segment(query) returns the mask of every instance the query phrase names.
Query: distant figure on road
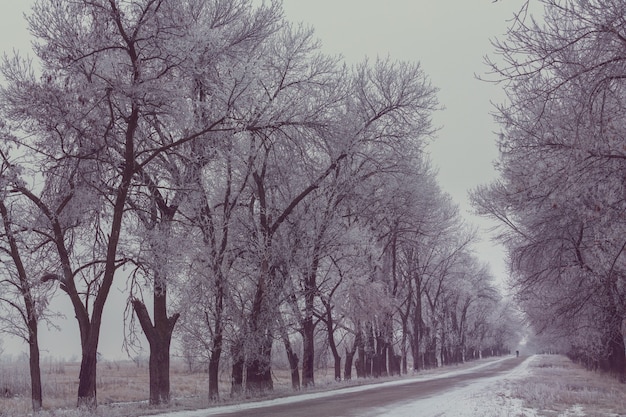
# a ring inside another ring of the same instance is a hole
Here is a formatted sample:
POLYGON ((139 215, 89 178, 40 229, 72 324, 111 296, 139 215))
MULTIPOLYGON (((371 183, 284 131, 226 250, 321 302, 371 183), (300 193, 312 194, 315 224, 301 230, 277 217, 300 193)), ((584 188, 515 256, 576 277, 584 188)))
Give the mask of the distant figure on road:
POLYGON ((516 350, 516 357, 519 357, 519 350, 516 350))

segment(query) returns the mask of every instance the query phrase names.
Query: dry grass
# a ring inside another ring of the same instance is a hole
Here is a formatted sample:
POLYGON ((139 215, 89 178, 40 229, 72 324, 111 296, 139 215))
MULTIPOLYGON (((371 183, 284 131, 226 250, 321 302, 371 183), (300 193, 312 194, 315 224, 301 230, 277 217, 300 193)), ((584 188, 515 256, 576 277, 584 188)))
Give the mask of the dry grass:
POLYGON ((525 407, 537 410, 538 415, 548 417, 581 415, 591 417, 622 416, 626 415, 626 384, 620 383, 612 376, 598 372, 590 372, 563 356, 555 355, 542 355, 534 360, 530 367, 530 376, 518 381, 511 385, 510 390, 512 397, 522 399, 525 407), (578 410, 578 414, 574 414, 574 410, 578 410))
MULTIPOLYGON (((149 376, 147 365, 143 363, 138 364, 131 361, 99 363, 97 381, 98 402, 106 408, 125 408, 124 403, 133 403, 134 407, 148 399, 149 376)), ((49 361, 42 364, 42 380, 44 409, 54 416, 54 410, 75 409, 80 363, 49 361)), ((28 363, 1 363, 0 368, 0 416, 27 416, 31 411, 28 363)), ((187 373, 183 364, 174 363, 171 367, 172 396, 182 398, 197 397, 202 394, 207 383, 205 373, 187 373)), ((148 406, 143 404, 144 409, 148 406)))

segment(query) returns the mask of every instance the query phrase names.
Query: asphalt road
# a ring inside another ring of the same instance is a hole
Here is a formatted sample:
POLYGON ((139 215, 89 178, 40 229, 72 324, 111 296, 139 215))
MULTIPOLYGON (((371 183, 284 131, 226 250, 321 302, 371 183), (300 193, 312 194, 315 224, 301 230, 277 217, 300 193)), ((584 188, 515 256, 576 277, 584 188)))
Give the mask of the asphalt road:
POLYGON ((438 378, 411 382, 400 385, 374 387, 365 391, 353 392, 344 392, 338 391, 336 395, 315 399, 308 399, 292 403, 251 408, 218 414, 215 409, 209 416, 238 417, 318 417, 341 416, 357 416, 365 414, 370 410, 383 408, 437 395, 451 390, 469 385, 475 381, 507 373, 523 362, 525 358, 511 358, 476 369, 452 376, 443 376, 438 378))

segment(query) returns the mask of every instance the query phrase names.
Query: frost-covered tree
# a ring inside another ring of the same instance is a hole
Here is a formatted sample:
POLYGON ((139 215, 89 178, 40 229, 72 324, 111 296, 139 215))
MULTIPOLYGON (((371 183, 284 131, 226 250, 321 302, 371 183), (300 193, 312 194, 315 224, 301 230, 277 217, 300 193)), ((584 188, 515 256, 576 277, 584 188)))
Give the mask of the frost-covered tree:
MULTIPOLYGON (((541 19, 518 16, 504 40, 494 42, 501 59, 490 63, 498 79, 504 83, 509 101, 498 108, 497 118, 502 124, 499 168, 502 178, 491 186, 476 190, 475 199, 480 212, 499 220, 504 227, 502 238, 509 248, 514 288, 538 329, 558 326, 557 331, 568 329, 571 337, 579 341, 584 330, 566 323, 584 322, 589 313, 604 319, 596 322, 604 348, 602 356, 606 361, 606 368, 623 375, 626 370, 622 329, 624 297, 624 186, 623 175, 625 155, 622 137, 624 128, 623 36, 625 4, 617 1, 574 1, 544 0, 545 16, 541 19), (541 315, 539 306, 546 307, 541 315)), ((589 337, 596 338, 597 332, 592 332, 589 337)))
POLYGON ((36 212, 36 207, 21 198, 14 186, 23 182, 24 172, 9 160, 9 149, 3 146, 0 152, 0 220, 2 224, 0 231, 0 277, 0 331, 9 333, 22 339, 29 347, 29 360, 32 408, 36 412, 42 408, 42 390, 38 328, 40 322, 48 319, 46 310, 51 292, 51 287, 40 280, 49 265, 49 250, 45 234, 30 233, 38 228, 31 215, 36 212))
POLYGON ((210 83, 209 75, 231 66, 222 57, 232 58, 271 31, 276 21, 275 6, 269 5, 255 10, 249 2, 233 2, 222 6, 241 12, 235 19, 219 22, 221 2, 148 0, 137 2, 109 0, 96 2, 84 1, 36 2, 28 21, 35 40, 35 53, 41 68, 37 75, 27 62, 19 58, 7 60, 2 69, 8 84, 2 91, 2 110, 7 119, 26 135, 16 138, 17 142, 27 145, 32 163, 39 167, 44 178, 43 186, 30 193, 48 220, 60 262, 56 275, 74 308, 81 332, 82 358, 78 390, 78 405, 92 407, 96 405, 96 355, 103 309, 118 268, 127 261, 117 252, 123 230, 127 229, 129 198, 135 187, 151 187, 141 179, 144 172, 151 176, 167 153, 194 141, 213 141, 205 135, 214 130, 240 130, 246 126, 232 110, 233 92, 210 83), (213 111, 202 112, 202 123, 185 123, 197 117, 197 85, 205 85, 204 93, 211 96, 200 106, 213 111), (72 236, 64 232, 70 224, 82 232, 72 236))

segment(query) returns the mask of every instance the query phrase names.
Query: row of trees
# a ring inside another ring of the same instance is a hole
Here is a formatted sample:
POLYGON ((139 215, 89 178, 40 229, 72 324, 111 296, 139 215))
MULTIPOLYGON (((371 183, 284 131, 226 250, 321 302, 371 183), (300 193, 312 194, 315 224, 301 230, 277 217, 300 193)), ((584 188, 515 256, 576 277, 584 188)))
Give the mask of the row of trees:
POLYGON ((510 101, 498 109, 497 117, 503 130, 500 140, 500 181, 477 190, 474 195, 479 211, 500 221, 503 226, 501 239, 508 245, 512 272, 512 283, 520 301, 536 330, 560 340, 559 346, 590 367, 608 370, 624 378, 626 371, 624 338, 626 263, 624 170, 626 161, 624 96, 624 61, 626 3, 619 1, 541 0, 546 12, 543 20, 533 20, 524 10, 514 22, 506 39, 494 45, 503 60, 491 63, 495 73, 504 84, 510 101))
POLYGON ((7 84, 0 91, 3 139, 0 151, 0 215, 3 221, 0 248, 3 272, 2 321, 30 344, 33 409, 41 408, 37 325, 46 318, 46 305, 54 288, 59 287, 73 307, 79 328, 82 352, 78 391, 78 406, 96 407, 96 360, 103 310, 114 280, 125 280, 130 288, 129 303, 150 347, 150 403, 168 402, 170 345, 176 327, 185 346, 201 350, 207 358, 210 399, 219 398, 218 376, 226 361, 231 367, 233 393, 271 390, 272 352, 279 340, 289 357, 294 387, 314 385, 315 344, 324 338, 335 359, 335 377, 341 378, 341 358, 345 356, 344 378, 350 378, 353 358, 358 376, 406 372, 410 356, 414 369, 461 361, 487 351, 501 354, 515 337, 510 311, 494 289, 489 272, 471 253, 473 234, 462 224, 457 209, 438 186, 421 148, 433 132, 429 115, 437 109, 436 92, 418 65, 379 59, 348 68, 338 59, 321 54, 311 30, 285 22, 277 1, 254 8, 250 0, 143 0, 37 1, 29 18, 38 66, 18 56, 5 59, 1 68, 7 84), (302 342, 301 356, 294 349, 296 338, 302 342))

